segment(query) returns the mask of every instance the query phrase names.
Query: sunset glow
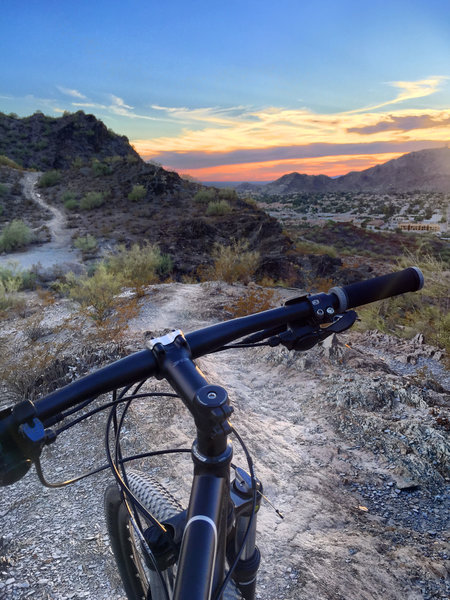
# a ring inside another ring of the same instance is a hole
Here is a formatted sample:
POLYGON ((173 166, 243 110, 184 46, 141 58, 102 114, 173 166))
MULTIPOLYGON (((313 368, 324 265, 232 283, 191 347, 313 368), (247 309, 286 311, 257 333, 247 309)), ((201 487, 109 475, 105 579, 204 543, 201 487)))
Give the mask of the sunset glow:
POLYGON ((126 136, 143 158, 205 181, 271 181, 290 171, 337 176, 353 170, 361 170, 413 151, 446 145, 450 140, 450 3, 446 0, 397 0, 386 9, 381 3, 362 3, 355 0, 324 0, 320 3, 305 3, 292 0, 213 3, 200 0, 194 3, 171 0, 166 3, 106 0, 88 3, 68 1, 56 4, 51 0, 34 3, 5 3, 2 14, 3 61, 0 82, 0 111, 26 117, 37 110, 55 116, 80 110, 94 114, 116 133, 126 136))

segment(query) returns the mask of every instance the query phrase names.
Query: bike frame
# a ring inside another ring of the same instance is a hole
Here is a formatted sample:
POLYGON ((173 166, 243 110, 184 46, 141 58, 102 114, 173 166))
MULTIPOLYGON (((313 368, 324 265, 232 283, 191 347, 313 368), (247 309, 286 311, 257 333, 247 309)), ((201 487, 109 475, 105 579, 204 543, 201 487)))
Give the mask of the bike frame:
POLYGON ((243 552, 244 559, 238 562, 238 571, 243 579, 238 585, 244 598, 248 600, 254 600, 256 574, 259 564, 259 553, 255 545, 256 523, 252 525, 247 536, 242 523, 248 524, 248 497, 256 494, 256 490, 247 489, 230 492, 230 468, 232 456, 232 447, 228 437, 232 430, 228 421, 232 412, 225 389, 209 384, 200 370, 194 363, 186 340, 179 330, 168 335, 150 341, 148 347, 156 358, 159 376, 165 378, 179 395, 195 420, 197 435, 192 448, 192 457, 194 465, 194 474, 186 524, 183 535, 178 563, 174 595, 174 600, 210 600, 223 583, 227 553, 227 540, 229 532, 234 526, 235 544, 228 552, 229 560, 235 559, 240 544, 244 543, 243 552), (235 505, 240 505, 236 512, 235 505))

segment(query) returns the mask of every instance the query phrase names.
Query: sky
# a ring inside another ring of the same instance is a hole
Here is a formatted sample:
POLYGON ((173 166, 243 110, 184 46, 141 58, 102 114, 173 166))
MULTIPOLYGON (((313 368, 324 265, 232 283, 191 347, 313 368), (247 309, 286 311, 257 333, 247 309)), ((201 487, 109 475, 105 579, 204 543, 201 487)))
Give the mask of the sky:
POLYGON ((145 0, 77 0, 3 0, 0 27, 0 111, 26 117, 37 110, 55 116, 79 110, 94 114, 118 134, 126 135, 143 158, 203 181, 270 181, 290 172, 336 176, 382 163, 411 151, 446 145, 450 138, 450 0, 257 0, 208 0, 145 0))

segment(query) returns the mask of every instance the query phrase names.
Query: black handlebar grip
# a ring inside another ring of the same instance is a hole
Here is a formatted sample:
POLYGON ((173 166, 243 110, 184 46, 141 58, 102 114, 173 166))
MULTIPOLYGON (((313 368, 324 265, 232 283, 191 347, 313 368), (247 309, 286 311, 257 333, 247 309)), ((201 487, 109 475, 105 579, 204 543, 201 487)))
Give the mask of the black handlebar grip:
POLYGON ((329 292, 335 294, 339 301, 339 306, 338 311, 343 312, 345 310, 407 292, 420 290, 424 284, 424 278, 422 273, 418 267, 410 267, 401 271, 340 287, 332 287, 329 292))

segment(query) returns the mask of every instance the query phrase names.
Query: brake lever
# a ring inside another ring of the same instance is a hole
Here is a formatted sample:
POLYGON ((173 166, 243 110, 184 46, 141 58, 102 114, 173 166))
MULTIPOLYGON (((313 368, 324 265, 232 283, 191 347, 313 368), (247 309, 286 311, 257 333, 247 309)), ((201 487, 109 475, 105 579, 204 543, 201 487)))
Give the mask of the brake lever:
POLYGON ((269 338, 268 344, 273 347, 281 344, 289 350, 304 351, 308 350, 334 333, 340 333, 348 329, 353 325, 357 318, 357 313, 354 311, 349 311, 335 316, 332 323, 326 327, 321 327, 316 323, 311 323, 301 326, 291 326, 284 332, 276 336, 269 338))

